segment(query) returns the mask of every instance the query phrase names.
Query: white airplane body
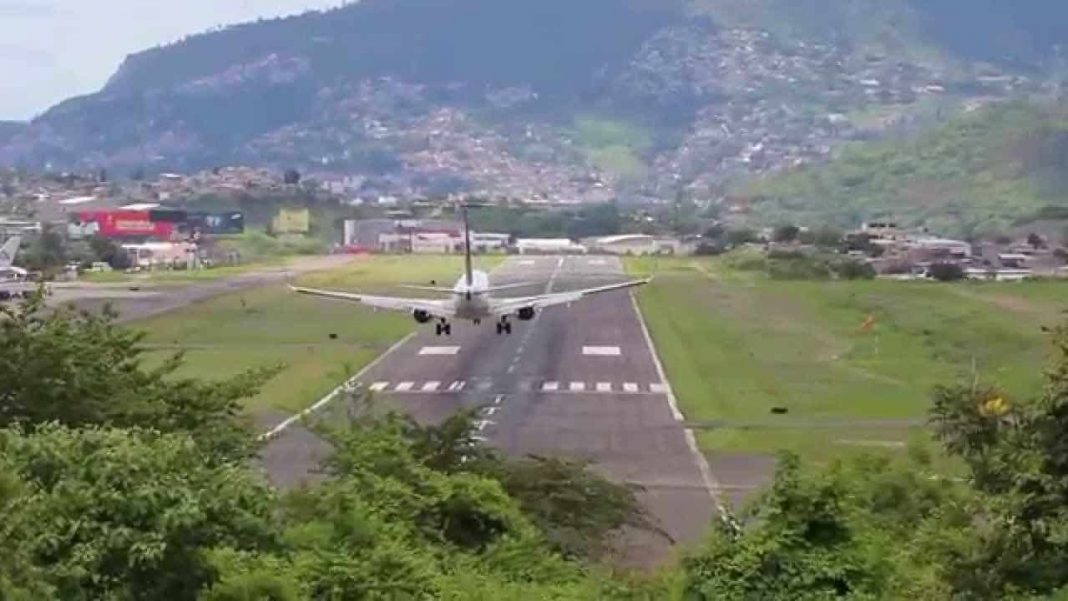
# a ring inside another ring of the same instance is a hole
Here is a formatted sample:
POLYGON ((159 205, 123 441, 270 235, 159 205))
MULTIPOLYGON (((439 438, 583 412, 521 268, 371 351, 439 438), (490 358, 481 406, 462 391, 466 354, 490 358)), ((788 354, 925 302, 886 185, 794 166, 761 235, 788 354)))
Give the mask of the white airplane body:
POLYGON ((498 334, 510 334, 512 329, 510 318, 515 317, 522 321, 532 320, 538 312, 552 306, 572 303, 592 295, 644 285, 650 280, 638 280, 588 289, 515 298, 494 298, 492 293, 502 290, 530 286, 530 282, 496 287, 490 285, 489 277, 485 272, 471 269, 471 260, 469 231, 465 214, 465 273, 451 289, 428 287, 414 287, 418 289, 450 293, 448 298, 439 300, 431 299, 390 297, 296 287, 291 287, 295 292, 319 297, 360 303, 376 308, 410 313, 418 323, 426 323, 437 319, 437 335, 451 335, 451 320, 466 320, 478 325, 484 320, 496 320, 498 334))
POLYGON ((23 281, 27 278, 28 272, 24 269, 14 266, 13 262, 20 246, 21 238, 15 235, 7 241, 0 249, 0 282, 18 282, 23 281))

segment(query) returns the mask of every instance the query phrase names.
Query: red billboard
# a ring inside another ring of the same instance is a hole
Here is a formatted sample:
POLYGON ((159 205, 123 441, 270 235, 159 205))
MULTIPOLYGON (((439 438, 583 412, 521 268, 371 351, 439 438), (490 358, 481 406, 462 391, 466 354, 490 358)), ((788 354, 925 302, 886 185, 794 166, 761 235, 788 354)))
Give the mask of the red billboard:
POLYGON ((149 212, 145 211, 118 210, 114 211, 81 212, 77 214, 78 226, 83 236, 90 236, 96 234, 111 238, 134 237, 149 237, 170 240, 174 233, 176 224, 172 222, 161 221, 155 222, 151 220, 149 212))

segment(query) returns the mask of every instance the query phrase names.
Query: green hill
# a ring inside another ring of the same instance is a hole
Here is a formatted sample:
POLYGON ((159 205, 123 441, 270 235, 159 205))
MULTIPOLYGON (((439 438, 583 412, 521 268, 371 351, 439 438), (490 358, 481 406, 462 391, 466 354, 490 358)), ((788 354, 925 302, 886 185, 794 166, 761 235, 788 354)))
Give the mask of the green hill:
POLYGON ((873 217, 890 217, 909 225, 925 225, 935 231, 958 234, 984 233, 1002 230, 1051 206, 1068 206, 1068 104, 1048 105, 1014 103, 984 108, 952 120, 928 132, 905 139, 864 144, 849 148, 829 164, 804 168, 751 184, 740 191, 741 196, 752 201, 753 212, 763 220, 852 225, 873 217))

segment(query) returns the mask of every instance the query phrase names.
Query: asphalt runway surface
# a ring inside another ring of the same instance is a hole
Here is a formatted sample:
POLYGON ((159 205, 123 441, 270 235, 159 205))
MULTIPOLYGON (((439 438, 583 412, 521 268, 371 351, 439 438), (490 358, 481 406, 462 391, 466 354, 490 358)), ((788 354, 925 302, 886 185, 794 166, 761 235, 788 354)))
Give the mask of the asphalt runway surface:
POLYGON ((284 266, 268 267, 229 277, 199 282, 180 283, 176 282, 154 282, 149 279, 118 283, 63 282, 48 285, 51 292, 47 302, 52 306, 71 305, 79 309, 98 312, 106 305, 111 305, 119 314, 119 322, 136 321, 178 309, 191 304, 225 294, 258 287, 282 283, 299 274, 336 268, 359 258, 349 255, 331 255, 333 256, 301 257, 284 266))
MULTIPOLYGON (((487 442, 513 455, 559 456, 589 460, 608 477, 642 487, 641 500, 674 542, 693 543, 702 537, 716 514, 719 500, 716 483, 676 409, 629 290, 597 295, 572 304, 548 309, 529 322, 513 321, 513 335, 498 336, 493 322, 475 326, 467 322, 453 324, 453 335, 438 337, 429 325, 394 348, 351 383, 371 390, 422 422, 435 423, 463 408, 479 408, 478 429, 487 442)), ((532 285, 509 290, 507 296, 523 296, 593 287, 627 280, 619 260, 613 257, 512 256, 491 274, 493 286, 528 282, 532 285)), ((313 435, 296 423, 277 435, 261 457, 274 483, 287 487, 314 478, 311 466, 324 451, 313 435)), ((646 533, 630 533, 624 542, 626 560, 648 564, 650 558, 665 558, 672 541, 646 533)))

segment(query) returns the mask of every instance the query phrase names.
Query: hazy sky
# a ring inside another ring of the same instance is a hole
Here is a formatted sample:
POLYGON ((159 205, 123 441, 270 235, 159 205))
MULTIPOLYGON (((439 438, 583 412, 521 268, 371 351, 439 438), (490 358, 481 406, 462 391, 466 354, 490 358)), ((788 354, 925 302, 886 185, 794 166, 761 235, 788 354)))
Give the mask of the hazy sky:
POLYGON ((64 98, 97 91, 128 54, 217 26, 341 5, 343 0, 0 0, 0 119, 29 119, 64 98))

